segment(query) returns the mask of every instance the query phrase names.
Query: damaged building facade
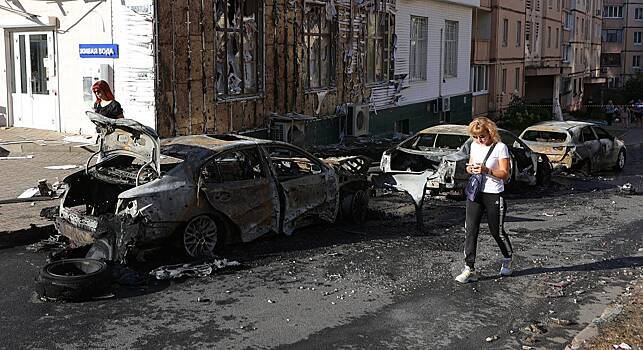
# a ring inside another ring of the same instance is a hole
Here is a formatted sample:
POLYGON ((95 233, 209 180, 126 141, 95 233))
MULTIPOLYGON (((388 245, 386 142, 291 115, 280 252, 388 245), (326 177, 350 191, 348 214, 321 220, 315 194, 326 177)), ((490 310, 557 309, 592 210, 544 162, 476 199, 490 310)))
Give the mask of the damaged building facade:
POLYGON ((95 99, 91 90, 92 83, 100 78, 109 82, 116 98, 124 108, 124 116, 152 127, 156 124, 154 77, 154 0, 55 1, 11 0, 0 3, 0 126, 26 127, 84 134, 95 134, 95 127, 85 115, 85 111, 90 110, 95 99))
POLYGON ((372 134, 409 133, 442 121, 453 122, 471 120, 471 96, 469 90, 472 9, 479 6, 479 0, 445 1, 389 0, 356 1, 258 0, 175 0, 157 3, 157 72, 156 91, 157 129, 161 136, 251 131, 299 144, 320 144, 337 142, 344 136, 372 134))

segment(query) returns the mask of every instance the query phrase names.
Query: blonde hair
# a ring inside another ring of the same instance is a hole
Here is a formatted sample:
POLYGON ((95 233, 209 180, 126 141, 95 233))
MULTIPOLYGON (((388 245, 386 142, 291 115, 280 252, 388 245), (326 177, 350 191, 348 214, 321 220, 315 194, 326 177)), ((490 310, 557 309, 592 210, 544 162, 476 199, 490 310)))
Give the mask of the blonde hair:
POLYGON ((496 124, 491 120, 485 117, 478 117, 473 120, 469 125, 467 129, 470 136, 478 136, 482 134, 488 134, 491 139, 493 143, 497 143, 501 141, 497 128, 496 124))

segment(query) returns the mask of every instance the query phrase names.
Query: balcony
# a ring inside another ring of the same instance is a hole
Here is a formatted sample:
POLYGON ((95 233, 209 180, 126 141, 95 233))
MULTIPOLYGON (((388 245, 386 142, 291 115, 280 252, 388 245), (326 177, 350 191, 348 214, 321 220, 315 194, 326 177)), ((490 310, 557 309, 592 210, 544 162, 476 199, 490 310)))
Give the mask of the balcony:
POLYGON ((483 40, 477 39, 472 42, 472 57, 473 63, 488 62, 490 57, 490 40, 483 40))

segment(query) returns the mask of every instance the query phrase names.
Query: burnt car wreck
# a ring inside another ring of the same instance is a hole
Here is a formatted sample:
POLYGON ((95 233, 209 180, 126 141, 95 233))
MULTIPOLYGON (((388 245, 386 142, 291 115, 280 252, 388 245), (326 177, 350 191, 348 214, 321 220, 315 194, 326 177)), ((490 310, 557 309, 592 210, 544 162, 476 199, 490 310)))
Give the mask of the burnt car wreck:
POLYGON ((203 135, 178 137, 161 141, 153 130, 134 121, 125 119, 112 120, 87 112, 99 129, 100 150, 89 158, 86 169, 70 175, 64 181, 70 186, 60 203, 60 213, 56 220, 56 229, 76 246, 92 245, 88 257, 124 262, 138 251, 158 244, 177 243, 192 257, 211 257, 223 244, 250 241, 270 232, 291 235, 296 229, 318 222, 334 222, 340 218, 361 222, 367 218, 369 184, 366 174, 371 161, 364 157, 351 157, 320 159, 301 149, 286 143, 233 135, 203 135))
MULTIPOLYGON (((469 136, 465 125, 437 125, 423 130, 383 153, 380 164, 380 174, 372 178, 375 186, 409 194, 414 203, 419 229, 422 223, 421 210, 425 195, 435 195, 441 193, 449 193, 461 195, 469 176, 466 172, 466 165, 472 140, 469 136)), ((506 184, 510 186, 524 185, 533 186, 548 183, 551 177, 551 164, 546 156, 533 151, 520 139, 506 130, 498 129, 503 143, 508 146, 510 154, 510 174, 506 184)))

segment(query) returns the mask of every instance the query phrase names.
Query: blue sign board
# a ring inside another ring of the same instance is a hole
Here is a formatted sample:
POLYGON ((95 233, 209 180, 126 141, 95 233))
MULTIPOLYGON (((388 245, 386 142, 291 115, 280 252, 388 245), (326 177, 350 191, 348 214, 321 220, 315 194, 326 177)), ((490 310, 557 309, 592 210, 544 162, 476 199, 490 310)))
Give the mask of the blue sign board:
POLYGON ((119 58, 119 49, 118 44, 79 44, 79 53, 81 58, 119 58))

